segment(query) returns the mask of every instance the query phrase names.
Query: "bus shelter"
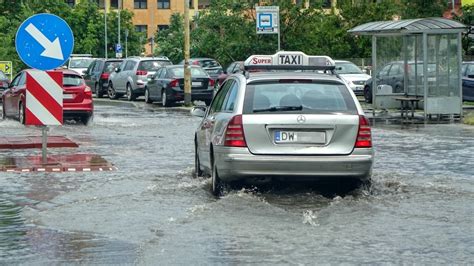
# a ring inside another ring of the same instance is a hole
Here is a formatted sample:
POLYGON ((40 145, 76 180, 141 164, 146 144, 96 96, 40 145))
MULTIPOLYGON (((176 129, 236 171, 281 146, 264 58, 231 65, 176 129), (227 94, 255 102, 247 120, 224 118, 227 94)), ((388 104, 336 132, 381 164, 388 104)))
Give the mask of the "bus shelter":
POLYGON ((462 94, 461 73, 462 53, 461 34, 468 29, 464 24, 446 18, 421 18, 404 20, 371 22, 352 28, 349 32, 356 35, 365 35, 372 36, 372 78, 368 83, 364 92, 367 101, 373 103, 374 109, 396 108, 402 105, 402 115, 404 103, 411 103, 411 108, 423 108, 425 117, 433 115, 462 115, 462 94))

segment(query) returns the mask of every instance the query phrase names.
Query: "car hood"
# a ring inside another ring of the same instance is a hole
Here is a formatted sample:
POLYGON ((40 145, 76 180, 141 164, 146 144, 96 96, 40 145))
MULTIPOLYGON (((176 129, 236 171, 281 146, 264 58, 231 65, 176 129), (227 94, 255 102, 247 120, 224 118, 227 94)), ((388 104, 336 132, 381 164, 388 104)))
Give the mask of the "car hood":
POLYGON ((343 78, 346 82, 359 81, 365 81, 372 77, 371 76, 366 74, 339 74, 339 76, 343 78))

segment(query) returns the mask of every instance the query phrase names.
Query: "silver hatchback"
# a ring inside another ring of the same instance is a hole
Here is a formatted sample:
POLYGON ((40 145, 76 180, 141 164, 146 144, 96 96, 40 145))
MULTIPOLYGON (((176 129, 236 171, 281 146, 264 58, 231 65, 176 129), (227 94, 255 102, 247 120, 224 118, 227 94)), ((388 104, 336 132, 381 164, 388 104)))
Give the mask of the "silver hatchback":
POLYGON ((308 56, 300 52, 280 52, 271 56, 252 56, 245 62, 246 72, 232 75, 224 82, 215 96, 209 108, 204 110, 200 107, 194 108, 192 114, 204 117, 195 133, 195 171, 198 176, 206 172, 212 176, 212 192, 216 195, 220 195, 224 183, 240 180, 244 180, 251 183, 274 179, 284 179, 288 180, 342 177, 364 181, 370 181, 373 159, 373 154, 370 125, 356 97, 346 83, 334 74, 334 61, 327 57, 308 56), (249 72, 253 69, 279 69, 278 72, 249 72), (318 74, 316 70, 330 71, 330 74, 318 74))

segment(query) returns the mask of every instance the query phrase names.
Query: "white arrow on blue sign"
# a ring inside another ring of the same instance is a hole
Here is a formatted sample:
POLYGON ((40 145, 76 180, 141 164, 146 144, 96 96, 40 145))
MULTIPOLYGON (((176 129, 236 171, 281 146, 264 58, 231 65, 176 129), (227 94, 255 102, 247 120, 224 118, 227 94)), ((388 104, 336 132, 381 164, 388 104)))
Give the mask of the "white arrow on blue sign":
POLYGON ((15 43, 17 52, 24 63, 32 68, 43 70, 51 70, 63 65, 73 51, 74 43, 74 37, 71 29, 67 23, 61 18, 55 15, 43 13, 32 16, 23 22, 17 31, 15 43))

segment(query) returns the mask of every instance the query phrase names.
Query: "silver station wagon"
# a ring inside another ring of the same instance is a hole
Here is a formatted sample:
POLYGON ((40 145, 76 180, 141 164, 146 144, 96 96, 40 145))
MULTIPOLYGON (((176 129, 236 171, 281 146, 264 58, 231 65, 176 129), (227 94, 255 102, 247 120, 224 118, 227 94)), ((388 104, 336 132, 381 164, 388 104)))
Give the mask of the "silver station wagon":
POLYGON ((212 191, 214 195, 221 195, 225 182, 244 181, 250 183, 258 183, 270 181, 274 179, 289 180, 301 180, 331 178, 344 178, 370 182, 373 160, 373 154, 370 125, 356 97, 348 84, 335 74, 335 62, 327 56, 308 56, 301 52, 291 52, 286 51, 271 55, 253 55, 245 61, 245 72, 231 75, 225 80, 208 108, 195 106, 191 114, 204 118, 195 133, 195 175, 210 174, 212 181, 212 191))

